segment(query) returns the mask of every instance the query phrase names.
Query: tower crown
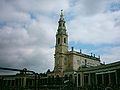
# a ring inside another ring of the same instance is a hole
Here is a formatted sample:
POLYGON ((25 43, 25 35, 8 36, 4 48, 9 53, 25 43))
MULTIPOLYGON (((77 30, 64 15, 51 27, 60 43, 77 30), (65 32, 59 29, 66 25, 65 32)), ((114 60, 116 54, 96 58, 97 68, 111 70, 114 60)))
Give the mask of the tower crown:
POLYGON ((59 23, 58 28, 58 33, 56 34, 66 34, 67 36, 65 23, 64 19, 63 10, 61 10, 60 18, 58 22, 59 23))

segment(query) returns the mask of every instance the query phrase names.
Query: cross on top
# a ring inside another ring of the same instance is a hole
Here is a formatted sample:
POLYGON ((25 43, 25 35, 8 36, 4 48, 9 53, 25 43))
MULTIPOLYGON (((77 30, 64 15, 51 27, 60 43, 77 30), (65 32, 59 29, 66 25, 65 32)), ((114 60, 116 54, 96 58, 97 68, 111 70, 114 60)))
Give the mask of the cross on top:
POLYGON ((63 13, 63 8, 61 11, 61 16, 63 13))

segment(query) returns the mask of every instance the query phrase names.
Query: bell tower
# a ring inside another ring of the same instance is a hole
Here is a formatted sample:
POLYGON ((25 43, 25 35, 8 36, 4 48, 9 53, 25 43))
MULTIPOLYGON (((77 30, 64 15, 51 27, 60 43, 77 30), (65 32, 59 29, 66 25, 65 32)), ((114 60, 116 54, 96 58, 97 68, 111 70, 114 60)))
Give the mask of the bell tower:
POLYGON ((56 39, 55 54, 55 64, 54 71, 57 72, 63 72, 65 69, 64 65, 66 54, 68 51, 68 35, 66 31, 66 28, 64 18, 63 12, 62 11, 64 10, 61 10, 60 18, 58 22, 58 27, 56 35, 56 39))

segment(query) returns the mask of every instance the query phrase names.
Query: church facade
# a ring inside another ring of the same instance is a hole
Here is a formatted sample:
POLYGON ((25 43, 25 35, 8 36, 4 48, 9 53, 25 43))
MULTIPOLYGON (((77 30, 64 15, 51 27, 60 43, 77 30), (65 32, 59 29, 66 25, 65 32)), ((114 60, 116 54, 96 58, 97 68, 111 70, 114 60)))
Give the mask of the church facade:
POLYGON ((59 23, 56 35, 56 41, 55 52, 54 57, 55 55, 55 63, 54 72, 57 73, 62 76, 65 72, 72 71, 77 71, 83 67, 90 67, 99 66, 100 64, 100 57, 95 57, 95 54, 94 56, 85 54, 84 53, 83 54, 81 50, 78 52, 74 50, 74 48, 73 46, 71 51, 68 50, 68 37, 67 30, 65 24, 64 16, 62 12, 61 13, 60 18, 58 22, 59 23))

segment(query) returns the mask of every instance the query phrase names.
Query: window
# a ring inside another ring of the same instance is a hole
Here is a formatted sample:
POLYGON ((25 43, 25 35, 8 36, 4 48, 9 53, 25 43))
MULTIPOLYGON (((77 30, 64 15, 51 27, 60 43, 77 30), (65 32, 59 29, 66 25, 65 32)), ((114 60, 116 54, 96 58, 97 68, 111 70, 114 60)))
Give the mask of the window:
POLYGON ((66 38, 64 38, 64 43, 66 43, 66 38))
POLYGON ((85 58, 85 66, 87 66, 87 60, 85 58))
POLYGON ((80 65, 81 63, 81 61, 79 60, 77 60, 77 64, 80 65))
POLYGON ((61 25, 61 23, 59 23, 59 28, 61 25))
POLYGON ((58 44, 60 44, 60 38, 58 38, 58 44))
POLYGON ((65 26, 65 23, 63 23, 63 26, 65 26))

